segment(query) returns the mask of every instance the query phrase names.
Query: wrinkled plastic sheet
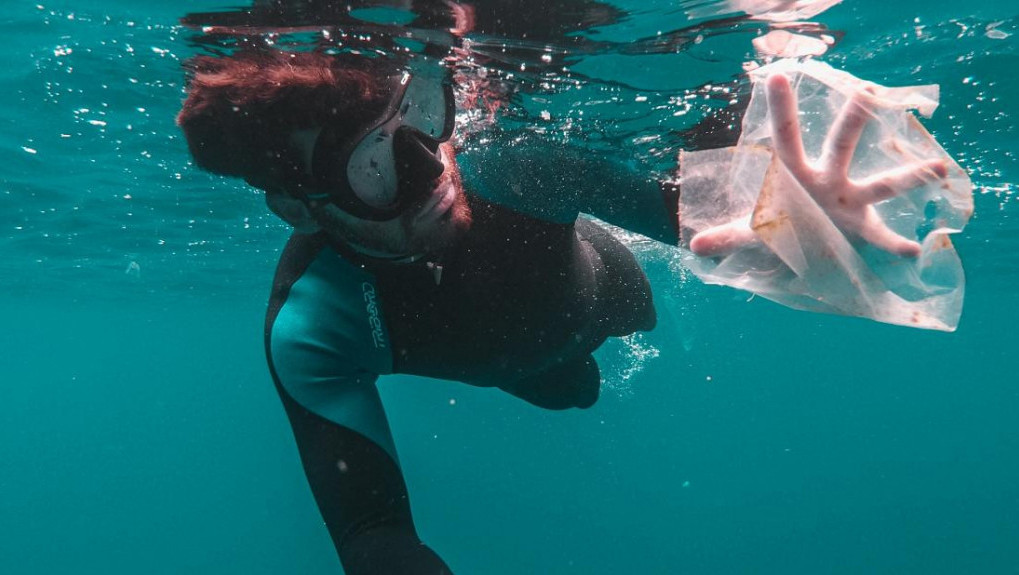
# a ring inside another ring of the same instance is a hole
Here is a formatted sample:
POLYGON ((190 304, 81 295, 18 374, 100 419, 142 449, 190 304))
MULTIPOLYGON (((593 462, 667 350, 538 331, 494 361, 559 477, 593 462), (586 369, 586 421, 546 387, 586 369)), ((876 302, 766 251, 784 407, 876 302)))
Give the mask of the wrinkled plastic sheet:
POLYGON ((911 110, 929 118, 939 104, 937 85, 889 88, 867 82, 818 62, 783 60, 751 72, 754 90, 737 147, 685 153, 681 157, 681 244, 689 249, 689 240, 700 231, 741 219, 749 223, 758 239, 723 257, 699 257, 689 252, 684 263, 705 283, 734 286, 796 309, 864 317, 892 324, 948 331, 956 329, 962 309, 965 283, 962 265, 949 236, 962 230, 973 211, 972 184, 964 171, 925 130, 911 110), (948 176, 874 205, 887 225, 902 236, 921 242, 922 252, 917 258, 896 256, 843 233, 788 172, 773 151, 764 78, 777 71, 787 75, 798 99, 805 152, 812 161, 819 157, 824 138, 843 105, 853 93, 869 87, 876 105, 850 167, 850 178, 859 179, 917 161, 941 158, 948 167, 948 176))

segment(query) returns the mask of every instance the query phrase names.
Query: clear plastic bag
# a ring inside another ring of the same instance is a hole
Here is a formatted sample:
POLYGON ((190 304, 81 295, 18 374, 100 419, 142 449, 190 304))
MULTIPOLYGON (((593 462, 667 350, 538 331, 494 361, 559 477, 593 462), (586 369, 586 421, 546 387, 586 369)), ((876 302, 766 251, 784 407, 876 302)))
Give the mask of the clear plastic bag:
POLYGON ((755 85, 739 142, 734 148, 685 153, 680 156, 682 244, 687 247, 696 233, 740 219, 749 223, 757 239, 722 257, 685 256, 685 263, 703 282, 738 287, 795 309, 865 317, 892 324, 951 331, 956 328, 961 313, 965 283, 961 262, 948 235, 961 231, 973 212, 972 185, 967 175, 937 143, 909 110, 929 117, 938 105, 938 86, 890 88, 872 84, 818 62, 785 60, 757 69, 750 74, 755 85), (771 146, 772 133, 764 79, 776 71, 788 76, 797 100, 804 148, 810 161, 819 157, 826 134, 848 98, 866 87, 872 95, 874 117, 864 131, 850 167, 849 177, 858 180, 921 160, 942 159, 948 167, 948 177, 921 186, 874 205, 877 213, 894 232, 921 243, 921 254, 915 258, 896 256, 844 233, 786 170, 771 146))

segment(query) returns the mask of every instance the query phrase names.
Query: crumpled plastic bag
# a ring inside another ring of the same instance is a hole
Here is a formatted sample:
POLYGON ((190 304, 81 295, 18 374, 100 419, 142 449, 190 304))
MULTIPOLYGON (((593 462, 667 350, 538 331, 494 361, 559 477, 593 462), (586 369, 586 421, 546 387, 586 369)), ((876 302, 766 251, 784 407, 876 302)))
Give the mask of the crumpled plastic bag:
POLYGON ((948 331, 956 329, 962 309, 965 282, 962 265, 949 236, 962 230, 973 212, 972 185, 966 173, 938 144, 910 110, 929 117, 938 105, 937 85, 889 88, 866 82, 820 62, 783 60, 750 72, 755 87, 737 147, 680 154, 681 201, 681 246, 688 248, 690 239, 698 232, 739 219, 748 220, 758 240, 724 257, 700 257, 688 252, 683 261, 703 282, 740 288, 795 309, 864 317, 892 324, 948 331), (886 224, 900 235, 919 241, 923 250, 918 258, 899 257, 844 234, 790 174, 773 151, 764 78, 777 71, 787 75, 798 99, 804 149, 811 160, 818 158, 826 134, 847 99, 861 89, 870 88, 875 102, 874 116, 861 137, 849 174, 856 180, 921 160, 942 158, 948 167, 949 176, 873 205, 886 224))

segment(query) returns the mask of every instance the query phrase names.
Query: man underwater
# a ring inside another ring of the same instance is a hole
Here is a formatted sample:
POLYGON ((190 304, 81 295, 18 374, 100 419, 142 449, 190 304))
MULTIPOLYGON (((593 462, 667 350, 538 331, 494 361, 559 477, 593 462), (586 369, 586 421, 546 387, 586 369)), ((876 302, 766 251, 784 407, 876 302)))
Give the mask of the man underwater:
MULTIPOLYGON (((375 383, 380 374, 412 374, 498 388, 545 409, 587 408, 597 401, 601 376, 592 353, 608 338, 653 329, 656 321, 650 286, 630 252, 599 225, 578 216, 583 212, 675 246, 680 239, 677 188, 588 153, 549 146, 506 153, 496 149, 460 159, 451 141, 455 111, 451 88, 441 77, 404 68, 380 58, 261 50, 192 60, 188 97, 178 118, 198 167, 239 178, 264 191, 269 207, 295 229, 276 270, 264 336, 270 369, 291 423, 308 480, 347 574, 450 574, 449 566, 417 537, 394 445, 375 383)), ((886 251, 908 258, 917 255, 918 244, 891 231, 873 212, 872 203, 945 175, 945 166, 935 161, 909 167, 878 182, 866 197, 854 196, 845 172, 868 116, 863 99, 851 99, 828 134, 823 161, 808 165, 803 153, 795 100, 785 77, 778 75, 768 81, 776 151, 801 184, 844 229, 886 251)), ((746 223, 737 222, 700 233, 689 244, 699 255, 720 255, 756 240, 746 223)))

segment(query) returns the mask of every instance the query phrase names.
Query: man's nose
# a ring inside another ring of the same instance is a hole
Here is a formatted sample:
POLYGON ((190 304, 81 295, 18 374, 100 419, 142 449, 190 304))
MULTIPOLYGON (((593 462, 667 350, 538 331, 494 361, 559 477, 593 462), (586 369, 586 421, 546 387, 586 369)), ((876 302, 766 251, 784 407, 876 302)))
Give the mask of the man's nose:
POLYGON ((403 173, 411 177, 432 180, 439 177, 444 169, 439 152, 440 141, 430 137, 419 131, 412 128, 403 127, 398 130, 394 136, 394 153, 398 166, 403 169, 403 173))

